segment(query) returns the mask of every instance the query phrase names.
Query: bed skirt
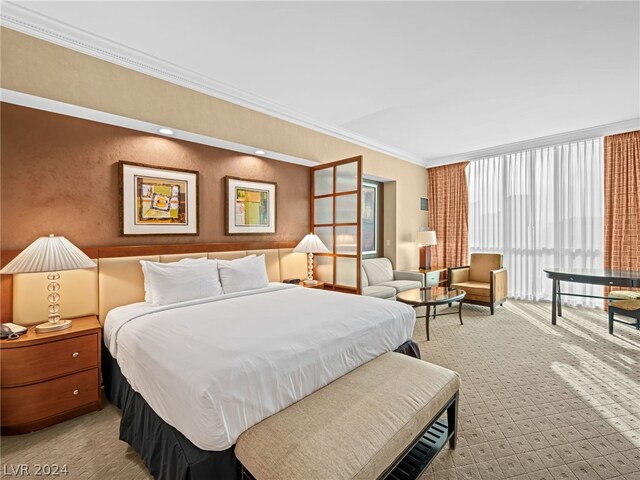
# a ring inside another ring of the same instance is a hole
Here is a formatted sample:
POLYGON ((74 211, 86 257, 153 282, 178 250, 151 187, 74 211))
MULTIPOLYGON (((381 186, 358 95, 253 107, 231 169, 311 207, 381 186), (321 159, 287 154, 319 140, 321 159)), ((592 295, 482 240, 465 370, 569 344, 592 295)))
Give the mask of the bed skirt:
MULTIPOLYGON (((140 394, 134 391, 122 373, 117 363, 103 344, 102 351, 102 369, 105 392, 108 399, 122 411, 119 438, 133 447, 144 461, 151 475, 158 480, 240 480, 240 474, 233 447, 223 451, 208 451, 198 448, 176 429, 168 424, 157 415, 140 394)), ((394 351, 417 358, 421 358, 417 343, 409 340, 394 351)))

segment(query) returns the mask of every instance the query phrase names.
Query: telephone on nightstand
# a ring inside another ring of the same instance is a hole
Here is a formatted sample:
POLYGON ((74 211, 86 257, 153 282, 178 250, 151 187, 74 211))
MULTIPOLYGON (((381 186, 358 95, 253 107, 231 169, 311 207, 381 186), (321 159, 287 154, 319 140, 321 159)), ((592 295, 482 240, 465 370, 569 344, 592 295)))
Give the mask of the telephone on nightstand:
POLYGON ((21 335, 27 332, 27 328, 13 323, 2 323, 0 326, 0 339, 11 339, 9 340, 17 339, 21 335))

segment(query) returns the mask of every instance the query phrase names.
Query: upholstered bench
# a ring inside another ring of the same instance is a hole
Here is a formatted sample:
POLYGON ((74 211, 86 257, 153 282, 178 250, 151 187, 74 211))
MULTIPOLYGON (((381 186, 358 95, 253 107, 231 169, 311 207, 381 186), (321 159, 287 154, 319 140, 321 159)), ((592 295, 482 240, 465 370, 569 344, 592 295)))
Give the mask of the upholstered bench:
POLYGON ((451 448, 455 448, 458 395, 460 381, 457 373, 438 366, 397 353, 387 353, 359 367, 328 385, 249 429, 240 436, 235 447, 235 455, 241 463, 242 479, 271 480, 321 480, 398 478, 417 479, 448 439, 451 448), (446 412, 447 420, 439 418, 446 412))

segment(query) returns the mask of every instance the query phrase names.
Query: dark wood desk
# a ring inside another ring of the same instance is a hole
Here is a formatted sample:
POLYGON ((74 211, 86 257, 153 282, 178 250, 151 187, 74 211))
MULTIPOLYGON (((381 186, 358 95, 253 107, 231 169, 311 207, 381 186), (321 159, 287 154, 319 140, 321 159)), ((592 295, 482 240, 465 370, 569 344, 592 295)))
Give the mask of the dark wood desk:
POLYGON ((574 296, 592 298, 598 298, 608 300, 608 297, 588 295, 564 293, 560 291, 560 281, 597 285, 640 288, 640 272, 608 269, 566 269, 551 268, 543 270, 548 278, 552 279, 553 283, 552 292, 552 325, 556 324, 557 316, 562 316, 561 296, 574 296))

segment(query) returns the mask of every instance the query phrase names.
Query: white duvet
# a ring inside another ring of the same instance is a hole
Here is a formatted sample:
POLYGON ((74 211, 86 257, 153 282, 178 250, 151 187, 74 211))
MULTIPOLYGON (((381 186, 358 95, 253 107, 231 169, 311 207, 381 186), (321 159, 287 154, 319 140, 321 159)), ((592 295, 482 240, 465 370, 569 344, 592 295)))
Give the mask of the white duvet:
POLYGON ((368 361, 396 348, 411 338, 415 321, 415 311, 405 304, 368 297, 330 292, 281 284, 271 284, 268 288, 225 295, 159 307, 140 303, 116 308, 107 315, 104 328, 105 343, 131 385, 163 420, 176 428, 200 449, 218 451, 233 446, 240 434, 263 419, 283 409, 368 361))

